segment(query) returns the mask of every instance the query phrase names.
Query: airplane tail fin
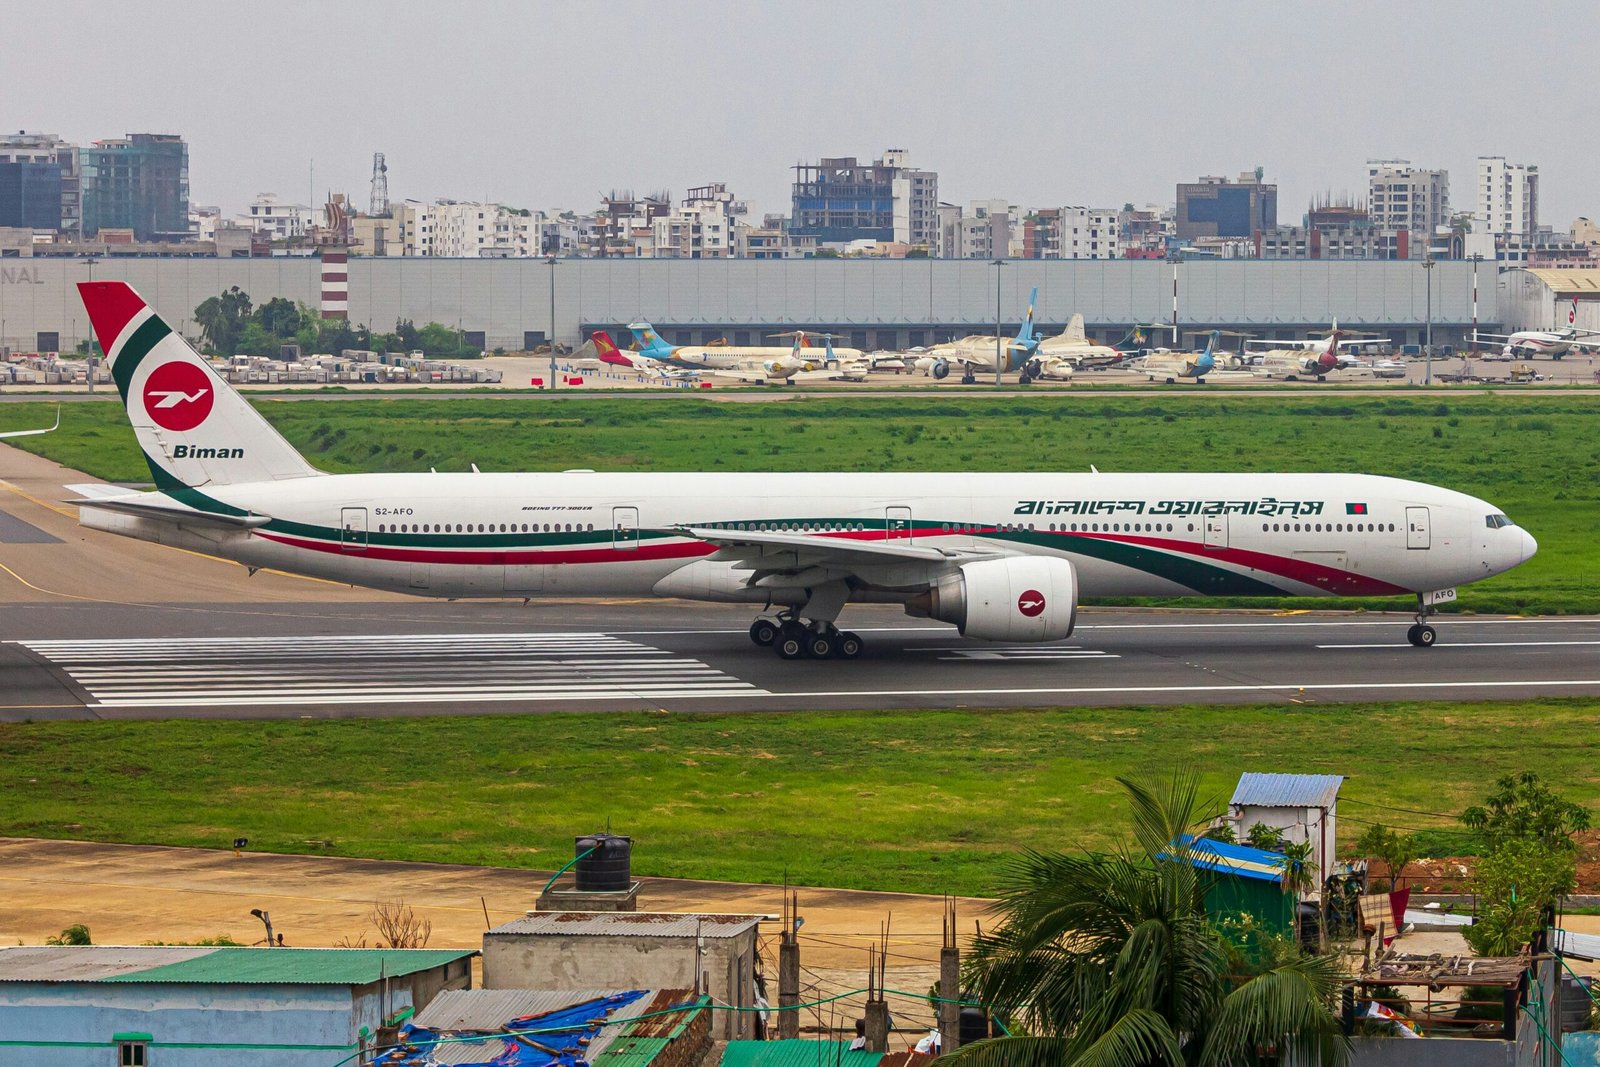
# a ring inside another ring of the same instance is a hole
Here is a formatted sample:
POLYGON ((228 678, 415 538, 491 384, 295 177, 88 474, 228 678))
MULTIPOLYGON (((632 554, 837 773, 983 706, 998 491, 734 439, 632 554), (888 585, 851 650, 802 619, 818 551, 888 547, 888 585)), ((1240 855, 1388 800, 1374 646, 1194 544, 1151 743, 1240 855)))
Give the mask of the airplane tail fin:
POLYGON ((78 283, 81 297, 158 489, 168 490, 305 477, 319 475, 292 446, 127 284, 118 280, 78 283))
POLYGON ((632 323, 628 327, 643 354, 657 358, 668 358, 671 354, 674 348, 662 338, 652 325, 646 322, 632 323))
POLYGON ((1086 343, 1085 321, 1082 313, 1075 313, 1060 336, 1065 341, 1080 343, 1086 343))
POLYGON ((633 365, 626 357, 622 356, 618 347, 606 331, 596 331, 590 336, 590 341, 593 345, 597 357, 601 362, 626 366, 633 365))
POLYGON ((1196 364, 1196 375, 1200 377, 1216 367, 1215 347, 1220 337, 1220 331, 1212 331, 1207 343, 1196 364))
POLYGON ((1031 292, 1025 317, 1019 329, 1017 340, 1025 346, 1032 347, 1035 341, 1034 326, 1038 290, 1035 286, 1031 292))

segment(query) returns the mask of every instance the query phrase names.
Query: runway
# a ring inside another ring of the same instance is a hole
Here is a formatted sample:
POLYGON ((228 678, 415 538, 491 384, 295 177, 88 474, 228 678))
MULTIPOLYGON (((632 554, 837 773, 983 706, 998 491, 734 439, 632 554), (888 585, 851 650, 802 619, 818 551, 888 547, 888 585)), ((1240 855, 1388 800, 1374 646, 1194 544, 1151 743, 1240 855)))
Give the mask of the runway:
POLYGON ((746 609, 681 605, 676 602, 521 604, 450 604, 104 605, 15 605, 0 628, 0 720, 192 717, 244 718, 526 713, 568 710, 783 711, 826 709, 1260 703, 1600 695, 1600 619, 1444 619, 1435 648, 1413 649, 1402 638, 1409 617, 1088 612, 1071 640, 1038 647, 965 642, 947 627, 920 624, 888 609, 859 609, 846 619, 866 638, 867 652, 857 661, 784 661, 748 641, 746 609))

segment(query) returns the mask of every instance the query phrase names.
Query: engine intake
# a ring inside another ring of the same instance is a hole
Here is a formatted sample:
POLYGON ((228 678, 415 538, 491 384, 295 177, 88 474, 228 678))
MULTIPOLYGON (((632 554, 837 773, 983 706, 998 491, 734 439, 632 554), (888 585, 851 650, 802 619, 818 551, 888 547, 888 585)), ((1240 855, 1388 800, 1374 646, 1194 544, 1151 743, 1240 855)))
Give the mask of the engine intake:
POLYGON ((1076 624, 1077 588, 1075 569, 1069 561, 1055 557, 1023 556, 967 563, 956 572, 939 580, 926 596, 908 605, 906 611, 954 624, 964 637, 997 641, 1052 641, 1070 636, 1076 624))

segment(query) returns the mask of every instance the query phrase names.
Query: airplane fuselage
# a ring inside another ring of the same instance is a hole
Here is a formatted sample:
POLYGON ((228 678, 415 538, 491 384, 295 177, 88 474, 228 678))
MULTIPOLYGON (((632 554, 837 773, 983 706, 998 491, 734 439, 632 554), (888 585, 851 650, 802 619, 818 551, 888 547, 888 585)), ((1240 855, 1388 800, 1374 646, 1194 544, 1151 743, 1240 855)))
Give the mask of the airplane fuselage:
MULTIPOLYGON (((679 533, 681 527, 744 529, 963 550, 986 549, 1070 559, 1085 597, 1399 595, 1442 589, 1482 579, 1516 566, 1533 552, 1533 540, 1515 526, 1491 524, 1496 508, 1462 493, 1405 480, 1349 474, 709 474, 568 474, 353 474, 173 491, 173 498, 186 506, 271 519, 251 530, 172 523, 82 506, 82 523, 119 534, 189 548, 243 563, 392 591, 443 597, 649 595, 774 604, 803 602, 804 588, 756 588, 707 542, 679 533)), ((852 591, 853 601, 903 602, 926 588, 925 571, 887 565, 852 591)))

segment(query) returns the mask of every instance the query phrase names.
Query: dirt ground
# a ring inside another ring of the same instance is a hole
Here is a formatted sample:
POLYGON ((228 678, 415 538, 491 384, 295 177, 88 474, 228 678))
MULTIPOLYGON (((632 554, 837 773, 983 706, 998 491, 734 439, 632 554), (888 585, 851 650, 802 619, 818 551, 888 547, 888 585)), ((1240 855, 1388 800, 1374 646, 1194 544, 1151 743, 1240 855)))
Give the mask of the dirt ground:
MULTIPOLYGON (((250 909, 265 909, 287 945, 306 947, 376 939, 369 915, 375 903, 403 901, 433 925, 429 947, 480 947, 484 929, 524 916, 552 873, 514 869, 410 863, 0 837, 0 944, 38 944, 76 922, 88 926, 95 944, 191 941, 224 935, 246 945, 261 940, 264 930, 250 909)), ((940 897, 798 887, 803 999, 865 987, 868 945, 878 943, 883 925, 888 923, 889 988, 925 993, 936 977, 943 904, 940 897)), ((781 886, 644 878, 639 910, 779 915, 783 904, 781 886)), ((989 922, 985 900, 957 898, 958 930, 969 936, 978 920, 989 922)), ((778 922, 762 930, 774 982, 778 922)), ((906 1002, 913 1018, 927 1013, 925 1005, 906 1002)), ((840 1015, 857 1007, 840 1001, 840 1015)))

